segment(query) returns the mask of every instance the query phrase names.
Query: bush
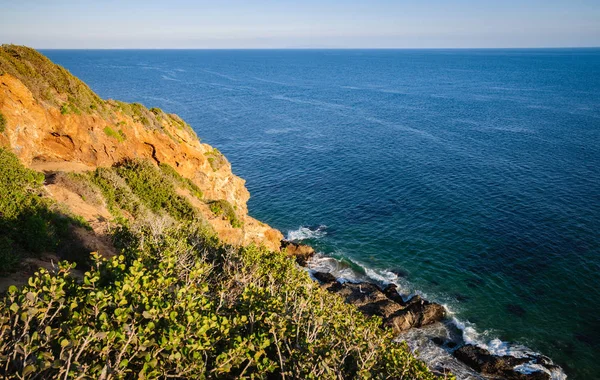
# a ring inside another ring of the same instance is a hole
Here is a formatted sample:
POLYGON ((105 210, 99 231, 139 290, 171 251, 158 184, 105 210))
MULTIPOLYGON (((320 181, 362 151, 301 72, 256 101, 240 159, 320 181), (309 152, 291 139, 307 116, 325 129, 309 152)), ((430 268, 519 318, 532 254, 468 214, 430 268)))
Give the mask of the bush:
POLYGON ((133 193, 153 212, 166 212, 178 220, 193 220, 199 217, 198 213, 185 197, 177 194, 172 181, 165 180, 165 177, 158 168, 148 161, 142 160, 127 160, 116 166, 116 173, 125 180, 133 193))
POLYGON ((188 178, 183 177, 173 168, 169 165, 165 163, 161 163, 159 166, 165 176, 178 185, 189 190, 191 194, 200 200, 203 198, 203 193, 199 187, 188 178))
POLYGON ((30 90, 37 101, 45 102, 57 107, 63 106, 58 94, 67 95, 70 104, 65 105, 64 113, 79 113, 82 109, 92 113, 93 107, 99 111, 104 111, 104 101, 97 96, 90 88, 62 67, 55 64, 42 54, 33 49, 22 46, 12 45, 1 45, 0 50, 0 72, 9 74, 19 79, 30 90))
POLYGON ((357 309, 322 289, 282 253, 271 253, 252 247, 239 250, 217 246, 192 225, 174 225, 163 228, 148 225, 120 231, 129 249, 123 255, 109 259, 93 256, 95 263, 79 283, 70 274, 73 266, 63 262, 55 275, 41 269, 21 291, 12 286, 0 306, 0 365, 9 377, 36 375, 42 378, 86 377, 97 378, 282 378, 378 378, 435 379, 423 363, 415 359, 404 344, 393 344, 391 331, 380 329, 380 319, 364 317, 357 309))
POLYGON ((0 133, 3 133, 5 131, 6 127, 6 120, 3 114, 0 111, 0 133))
POLYGON ((99 188, 93 184, 88 174, 60 172, 55 174, 53 179, 54 183, 58 184, 79 195, 86 202, 96 206, 101 206, 105 204, 104 198, 99 188))
POLYGON ((228 201, 224 200, 215 200, 208 203, 212 212, 217 216, 222 216, 229 221, 233 228, 238 228, 242 227, 242 223, 237 216, 235 212, 234 208, 228 201))
POLYGON ((223 154, 216 148, 212 148, 214 149, 210 151, 205 153, 205 156, 207 156, 207 159, 213 171, 217 171, 218 170, 225 165, 226 165, 227 161, 223 154))
POLYGON ((66 213, 58 211, 53 201, 43 196, 42 184, 44 179, 44 175, 24 167, 15 155, 0 147, 0 272, 15 270, 23 256, 45 252, 56 252, 66 242, 71 238, 71 226, 87 226, 81 220, 77 220, 66 213))
POLYGON ((147 209, 133 192, 124 179, 119 176, 114 168, 103 168, 101 167, 88 174, 91 182, 99 188, 110 212, 117 217, 122 217, 120 210, 124 210, 134 217, 141 217, 147 213, 147 209))
POLYGON ((115 138, 118 142, 122 142, 126 139, 126 135, 124 133, 120 128, 117 132, 108 126, 104 128, 104 130, 105 134, 110 137, 115 138))

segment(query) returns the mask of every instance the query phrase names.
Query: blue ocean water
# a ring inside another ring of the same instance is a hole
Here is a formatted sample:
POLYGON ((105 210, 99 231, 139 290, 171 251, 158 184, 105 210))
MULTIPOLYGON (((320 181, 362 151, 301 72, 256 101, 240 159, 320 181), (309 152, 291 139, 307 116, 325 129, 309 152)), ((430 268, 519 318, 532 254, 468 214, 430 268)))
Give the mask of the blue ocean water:
POLYGON ((456 318, 476 331, 477 340, 484 343, 495 338, 524 345, 550 356, 574 380, 600 377, 600 188, 600 49, 538 50, 359 50, 201 51, 43 51, 90 85, 101 97, 141 103, 181 115, 204 141, 219 148, 232 163, 234 172, 245 179, 252 196, 248 206, 252 215, 297 238, 305 238, 327 256, 337 258, 358 272, 398 282, 407 293, 418 292, 447 305, 456 318))

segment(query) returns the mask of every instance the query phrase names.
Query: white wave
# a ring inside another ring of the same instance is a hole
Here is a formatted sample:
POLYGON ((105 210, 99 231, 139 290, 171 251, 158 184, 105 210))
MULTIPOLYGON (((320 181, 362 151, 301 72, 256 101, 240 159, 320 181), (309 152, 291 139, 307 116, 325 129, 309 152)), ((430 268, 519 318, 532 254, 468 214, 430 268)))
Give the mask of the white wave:
MULTIPOLYGON (((565 380, 568 376, 558 367, 547 368, 533 361, 535 357, 544 357, 548 363, 552 364, 550 359, 522 345, 505 342, 497 338, 487 338, 493 334, 489 331, 478 331, 472 322, 459 320, 449 305, 443 304, 450 318, 450 322, 459 332, 452 332, 445 324, 436 324, 418 329, 412 329, 400 335, 398 339, 407 341, 412 350, 418 353, 419 357, 432 368, 441 367, 449 369, 460 379, 487 379, 488 377, 478 374, 456 359, 446 350, 431 342, 431 337, 440 336, 456 341, 462 339, 465 344, 471 344, 487 350, 492 354, 498 356, 512 356, 518 358, 533 358, 531 362, 516 366, 515 370, 524 373, 543 371, 549 374, 552 380, 565 380)), ((350 265, 331 257, 321 254, 317 254, 308 262, 307 266, 310 272, 327 272, 335 276, 339 282, 360 282, 369 281, 384 286, 388 284, 394 284, 398 287, 398 291, 405 301, 417 294, 426 299, 436 301, 434 296, 432 300, 428 295, 417 290, 405 279, 388 270, 376 270, 356 261, 348 260, 353 264, 360 267, 364 270, 364 275, 353 269, 350 265)), ((300 236, 311 236, 316 232, 305 227, 299 229, 288 233, 288 240, 292 232, 300 236)), ((341 252, 337 252, 338 256, 343 256, 341 252)))
POLYGON ((326 235, 328 233, 324 230, 328 227, 321 225, 316 228, 312 229, 309 227, 302 226, 296 230, 289 231, 287 235, 287 240, 294 241, 299 241, 309 239, 318 239, 326 235))
POLYGON ((462 336, 465 343, 474 345, 487 350, 492 354, 498 356, 511 356, 517 358, 532 358, 531 362, 522 364, 514 367, 514 370, 523 373, 528 374, 539 371, 547 372, 552 380, 565 380, 567 377, 563 370, 558 367, 548 368, 542 365, 536 363, 532 360, 537 357, 542 357, 546 358, 549 364, 553 364, 550 359, 522 345, 506 342, 496 338, 486 341, 483 337, 486 333, 481 334, 475 329, 474 325, 469 322, 463 322, 453 316, 452 321, 453 325, 462 331, 462 336))
POLYGON ((171 81, 175 81, 180 82, 180 80, 178 79, 173 78, 165 75, 161 75, 162 79, 171 81))

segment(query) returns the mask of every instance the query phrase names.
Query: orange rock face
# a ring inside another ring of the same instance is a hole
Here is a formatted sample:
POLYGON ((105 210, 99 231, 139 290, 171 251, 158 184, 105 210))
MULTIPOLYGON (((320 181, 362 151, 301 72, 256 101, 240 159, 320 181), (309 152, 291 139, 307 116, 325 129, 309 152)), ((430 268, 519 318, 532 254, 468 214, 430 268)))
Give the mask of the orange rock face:
POLYGON ((5 131, 0 134, 0 145, 13 151, 24 164, 38 170, 52 170, 71 171, 92 170, 99 166, 108 166, 127 158, 143 158, 170 165, 180 174, 196 183, 203 192, 206 199, 223 199, 234 205, 239 218, 243 221, 243 228, 233 228, 225 221, 212 215, 206 206, 203 212, 221 239, 230 244, 251 244, 264 245, 271 250, 279 250, 280 242, 283 237, 281 233, 247 215, 247 202, 250 196, 243 180, 232 173, 230 163, 219 156, 219 165, 214 164, 215 148, 200 142, 194 134, 169 118, 161 119, 162 129, 150 128, 123 112, 116 111, 107 116, 97 112, 75 114, 62 112, 58 107, 38 102, 28 88, 17 78, 6 73, 0 76, 0 110, 6 121, 5 131))

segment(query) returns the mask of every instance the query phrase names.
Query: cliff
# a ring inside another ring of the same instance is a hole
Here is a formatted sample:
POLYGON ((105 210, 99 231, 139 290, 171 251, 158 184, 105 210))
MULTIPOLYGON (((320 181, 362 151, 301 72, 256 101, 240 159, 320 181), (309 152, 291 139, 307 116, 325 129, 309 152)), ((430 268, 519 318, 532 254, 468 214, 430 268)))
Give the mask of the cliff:
MULTIPOLYGON (((148 109, 139 103, 129 104, 113 100, 103 100, 77 78, 33 49, 4 44, 0 49, 0 114, 4 120, 0 133, 0 145, 14 152, 24 164, 35 170, 47 172, 76 172, 93 170, 99 167, 109 167, 128 159, 147 159, 157 164, 167 164, 183 177, 192 181, 202 192, 202 201, 193 200, 194 204, 222 241, 236 245, 258 244, 278 251, 282 237, 280 232, 260 222, 248 215, 247 204, 249 197, 244 180, 232 173, 231 166, 224 156, 216 149, 200 142, 191 127, 176 115, 168 114, 157 108, 148 109), (236 225, 209 207, 216 201, 225 201, 232 206, 235 216, 241 222, 236 225)), ((69 191, 56 186, 47 188, 52 195, 69 207, 69 191)), ((90 213, 90 223, 95 226, 99 221, 93 216, 105 214, 102 210, 90 213)))
MULTIPOLYGON (((0 320, 0 371, 8 378, 188 379, 259 378, 379 379, 398 378, 433 380, 438 377, 412 355, 407 345, 393 342, 394 330, 383 327, 380 317, 369 317, 337 295, 330 294, 333 284, 320 285, 295 263, 314 255, 312 249, 289 242, 280 250, 282 234, 246 215, 249 195, 242 180, 233 174, 229 163, 216 149, 199 142, 191 128, 177 116, 136 104, 102 100, 82 82, 34 50, 15 46, 0 47, 0 320)), ((361 286, 339 288, 345 298, 362 299, 361 286)), ((415 326, 412 309, 393 317, 403 325, 415 326)), ((386 308, 397 313, 412 306, 386 303, 386 308)), ((376 291, 368 303, 386 301, 376 291)))

